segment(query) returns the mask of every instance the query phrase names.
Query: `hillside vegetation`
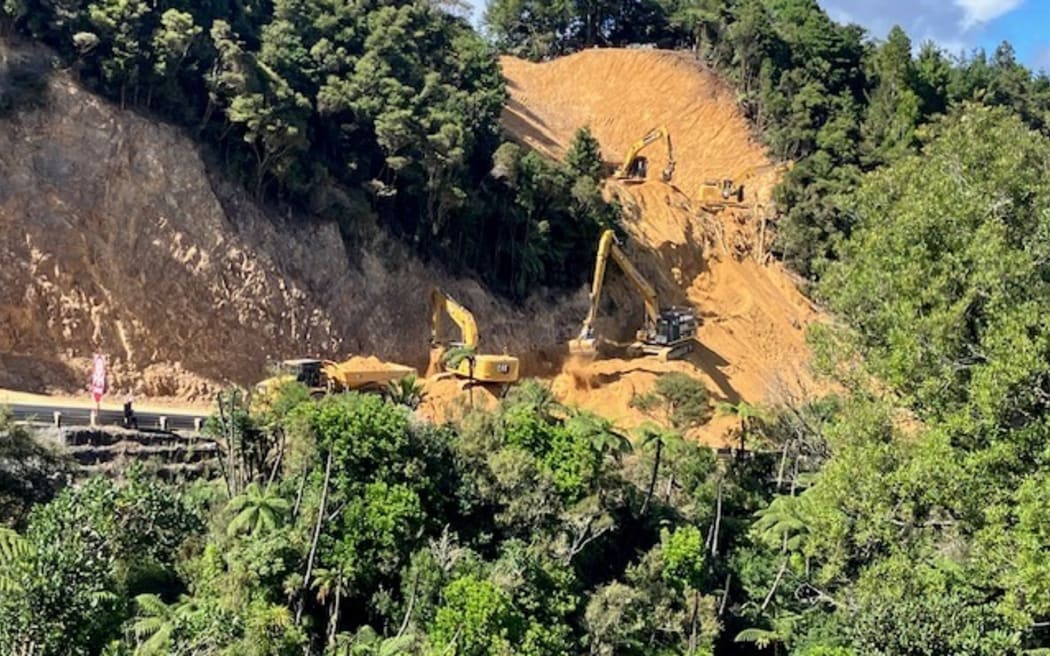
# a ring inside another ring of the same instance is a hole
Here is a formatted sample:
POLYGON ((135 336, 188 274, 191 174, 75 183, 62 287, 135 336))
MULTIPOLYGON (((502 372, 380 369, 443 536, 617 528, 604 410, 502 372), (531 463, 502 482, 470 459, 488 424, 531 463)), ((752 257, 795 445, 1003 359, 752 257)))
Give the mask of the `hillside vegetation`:
POLYGON ((566 256, 591 248, 600 227, 614 216, 584 172, 524 153, 508 154, 497 164, 518 170, 514 185, 492 175, 494 153, 501 144, 498 119, 506 94, 494 53, 462 20, 427 2, 350 2, 337 7, 285 0, 274 3, 202 3, 125 1, 54 3, 5 2, 0 18, 20 31, 53 47, 87 84, 119 102, 185 126, 197 139, 216 148, 226 170, 243 181, 257 198, 285 199, 343 224, 349 237, 359 233, 370 214, 425 255, 438 256, 452 268, 475 271, 499 291, 521 297, 538 285, 579 284, 581 271, 565 266, 566 256))
POLYGON ((497 45, 510 53, 537 59, 597 46, 644 44, 687 48, 734 83, 740 104, 770 148, 773 159, 798 161, 777 191, 784 212, 778 249, 786 261, 806 276, 819 277, 827 261, 836 257, 836 245, 849 236, 856 221, 846 200, 864 173, 918 150, 922 125, 967 101, 1008 108, 1034 128, 1045 132, 1050 124, 1050 80, 1045 73, 1034 74, 1017 62, 1013 48, 1005 42, 991 54, 979 50, 958 59, 932 43, 921 43, 916 56, 910 38, 898 27, 882 42, 872 42, 859 26, 835 24, 814 0, 657 0, 623 3, 612 0, 552 2, 541 0, 493 0, 484 14, 497 45))
MULTIPOLYGON (((212 481, 163 483, 137 467, 117 482, 98 478, 64 487, 64 464, 3 419, 0 467, 26 462, 32 485, 0 475, 0 627, 0 652, 18 654, 354 654, 647 656, 786 653, 798 656, 1037 656, 1050 650, 1050 139, 1046 133, 1049 82, 1016 64, 1009 46, 956 61, 925 45, 916 56, 902 31, 873 44, 858 27, 836 25, 810 0, 685 0, 644 2, 493 0, 486 17, 498 48, 540 59, 590 46, 638 41, 687 46, 734 82, 743 108, 773 154, 800 160, 781 187, 780 253, 813 280, 811 290, 837 317, 808 329, 817 367, 835 383, 826 398, 761 405, 726 399, 682 371, 666 373, 622 402, 648 419, 628 434, 604 417, 557 403, 545 385, 528 380, 488 407, 469 407, 443 425, 419 419, 421 388, 407 379, 381 395, 342 394, 316 399, 294 384, 251 407, 237 389, 224 394, 208 428, 224 446, 222 477, 212 481), (731 417, 735 450, 719 453, 682 437, 719 415, 731 417)), ((498 83, 455 79, 469 69, 495 81, 495 55, 464 23, 429 4, 379 2, 283 7, 278 4, 172 8, 213 33, 195 80, 267 79, 263 87, 200 86, 196 99, 207 133, 258 188, 292 196, 300 186, 323 190, 330 177, 373 190, 372 206, 402 235, 480 237, 453 206, 488 208, 495 167, 504 198, 538 235, 593 232, 611 210, 596 200, 601 167, 592 134, 580 132, 561 165, 497 142, 451 160, 444 136, 468 130, 480 148, 504 100, 498 83), (556 199, 571 181, 573 204, 547 206, 509 180, 531 180, 556 199), (323 96, 348 103, 326 119, 312 103, 323 96), (288 136, 322 131, 305 151, 286 146, 288 136), (475 124, 434 118, 435 111, 476 118, 475 124), (341 46, 331 70, 312 66, 341 46), (336 171, 335 161, 357 162, 356 172, 336 171), (437 193, 456 189, 465 195, 454 202, 437 193), (310 117, 295 125, 296 106, 310 117)), ((53 43, 103 89, 126 102, 162 107, 156 64, 129 67, 170 8, 102 1, 83 6, 7 2, 4 9, 20 28, 53 43)), ((623 220, 642 235, 646 218, 672 203, 646 183, 636 195, 651 208, 623 220)))

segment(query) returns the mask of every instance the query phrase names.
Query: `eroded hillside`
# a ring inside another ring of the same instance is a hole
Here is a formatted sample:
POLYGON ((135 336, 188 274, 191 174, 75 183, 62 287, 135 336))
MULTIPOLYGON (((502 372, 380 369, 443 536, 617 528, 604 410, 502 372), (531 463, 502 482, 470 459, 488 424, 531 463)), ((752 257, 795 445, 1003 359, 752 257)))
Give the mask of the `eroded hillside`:
POLYGON ((490 349, 533 350, 535 344, 559 342, 570 319, 582 313, 583 292, 555 307, 539 298, 514 308, 469 279, 453 279, 439 267, 425 265, 382 237, 364 238, 360 250, 348 251, 336 225, 313 217, 265 211, 236 184, 211 173, 193 139, 177 130, 123 110, 78 87, 63 74, 53 75, 46 106, 0 117, 0 347, 0 385, 35 391, 70 392, 85 388, 93 352, 109 355, 112 390, 135 389, 139 395, 205 398, 226 382, 249 384, 263 375, 268 360, 306 354, 340 358, 350 353, 366 353, 423 367, 427 361, 429 318, 425 296, 430 284, 441 284, 476 311, 490 349))
MULTIPOLYGON (((577 129, 588 125, 600 143, 610 170, 619 163, 625 150, 651 128, 665 125, 672 135, 677 165, 671 185, 651 178, 642 184, 609 182, 609 192, 620 198, 627 214, 628 249, 641 270, 657 287, 663 303, 691 303, 703 317, 697 352, 685 363, 657 363, 650 360, 602 360, 589 367, 590 386, 580 386, 580 371, 556 376, 554 388, 562 398, 600 411, 629 425, 641 420, 627 405, 633 393, 647 390, 661 370, 682 370, 703 377, 716 398, 729 401, 770 402, 808 395, 820 388, 807 368, 810 355, 804 339, 804 326, 820 316, 780 265, 761 256, 765 209, 729 210, 713 216, 700 212, 696 200, 700 185, 705 179, 726 177, 770 163, 737 106, 731 89, 685 54, 650 50, 592 49, 549 62, 533 63, 509 57, 501 59, 511 98, 504 114, 505 127, 520 141, 553 157, 562 156, 577 129)), ((623 337, 640 323, 641 301, 613 277, 601 333, 623 337)), ((757 205, 765 205, 777 176, 770 168, 751 182, 757 205)), ((665 155, 657 145, 645 151, 655 172, 663 166, 665 155)), ((729 422, 722 418, 703 431, 704 438, 717 439, 729 422)))

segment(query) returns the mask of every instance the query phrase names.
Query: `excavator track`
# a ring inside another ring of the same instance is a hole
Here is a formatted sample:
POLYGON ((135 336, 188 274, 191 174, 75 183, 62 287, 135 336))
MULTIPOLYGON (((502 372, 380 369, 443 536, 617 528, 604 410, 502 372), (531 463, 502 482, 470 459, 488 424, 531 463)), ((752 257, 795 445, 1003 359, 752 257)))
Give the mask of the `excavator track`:
POLYGON ((695 343, 692 339, 677 344, 669 345, 640 344, 636 347, 642 354, 656 356, 659 361, 665 361, 682 359, 694 350, 695 343))

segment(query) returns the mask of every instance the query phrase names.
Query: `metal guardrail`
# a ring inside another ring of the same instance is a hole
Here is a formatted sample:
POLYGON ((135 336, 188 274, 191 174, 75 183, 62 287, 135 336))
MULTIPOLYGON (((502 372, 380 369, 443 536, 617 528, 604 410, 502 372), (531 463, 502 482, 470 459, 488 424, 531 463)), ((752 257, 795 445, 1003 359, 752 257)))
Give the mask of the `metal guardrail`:
MULTIPOLYGON (((15 421, 42 423, 58 426, 78 426, 123 427, 124 420, 123 411, 104 409, 96 411, 90 408, 62 407, 47 407, 15 404, 8 407, 15 421)), ((165 414, 154 412, 143 412, 135 411, 135 416, 140 430, 150 430, 199 432, 207 415, 165 414)))

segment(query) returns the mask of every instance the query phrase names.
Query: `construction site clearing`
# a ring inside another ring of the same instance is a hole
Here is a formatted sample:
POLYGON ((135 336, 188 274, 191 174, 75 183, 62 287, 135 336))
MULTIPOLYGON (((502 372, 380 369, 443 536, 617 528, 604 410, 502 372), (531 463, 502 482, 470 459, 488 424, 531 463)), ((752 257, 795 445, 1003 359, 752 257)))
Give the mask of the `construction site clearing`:
MULTIPOLYGON (((619 200, 625 212, 626 252, 663 300, 694 308, 701 318, 694 349, 682 359, 662 361, 658 357, 577 359, 557 351, 523 356, 525 373, 544 380, 559 401, 598 413, 630 431, 648 418, 629 404, 633 396, 650 391, 659 375, 676 370, 702 380, 716 400, 768 404, 795 402, 827 392, 830 387, 811 374, 804 327, 823 318, 818 309, 799 291, 792 276, 767 256, 770 236, 766 234, 772 188, 790 163, 772 162, 753 135, 728 86, 686 54, 664 51, 592 49, 548 62, 534 63, 508 56, 500 59, 511 97, 502 117, 506 130, 520 143, 556 159, 564 155, 577 129, 587 126, 599 141, 608 169, 615 172, 606 183, 606 192, 619 200), (652 167, 618 159, 654 152, 652 167), (711 187, 729 194, 711 208, 711 187), (646 170, 643 179, 628 174, 646 170), (666 156, 658 145, 666 140, 666 156)), ((636 316, 598 317, 595 331, 624 338, 641 322, 642 305, 622 276, 606 290, 620 308, 633 308, 636 316)), ((453 385, 427 385, 422 413, 437 421, 465 406, 461 391, 453 385)), ((690 436, 715 447, 724 444, 735 420, 717 415, 690 436)), ((475 394, 474 405, 496 403, 489 389, 475 394)))
MULTIPOLYGON (((610 172, 605 191, 624 207, 627 242, 623 246, 657 296, 696 310, 701 319, 692 348, 680 357, 578 357, 558 343, 520 356, 522 375, 541 379, 560 402, 602 415, 628 431, 649 419, 629 403, 634 396, 648 392, 662 373, 681 372, 703 381, 716 401, 774 404, 798 401, 827 391, 827 386, 813 377, 807 365, 810 355, 804 336, 805 325, 821 319, 818 309, 798 290, 790 274, 766 255, 769 246, 763 241, 772 187, 790 164, 769 161, 723 82, 683 54, 669 52, 593 49, 541 64, 508 57, 500 60, 512 96, 504 112, 504 126, 512 138, 553 158, 562 157, 577 129, 587 125, 598 140, 610 172), (653 167, 642 155, 655 151, 653 167), (666 158, 658 147, 666 141, 666 158)), ((458 380, 430 375, 422 381, 425 395, 418 413, 431 421, 454 420, 472 407, 494 408, 503 388, 484 384, 467 391, 458 380)), ((589 316, 599 334, 631 340, 634 329, 647 320, 631 274, 612 280, 607 292, 622 311, 613 317, 589 316)), ((729 416, 717 416, 689 436, 711 446, 723 446, 736 422, 729 416)), ((428 374, 437 372, 433 359, 428 374)), ((601 300, 592 298, 592 310, 601 300)), ((592 293, 601 295, 600 283, 592 293)))
MULTIPOLYGON (((792 402, 824 393, 830 388, 811 374, 804 327, 824 317, 798 289, 793 276, 768 256, 772 217, 771 190, 790 163, 773 162, 753 135, 729 86, 686 54, 659 50, 592 49, 540 64, 503 56, 501 63, 510 97, 503 114, 503 128, 512 139, 551 158, 562 158, 578 128, 588 127, 600 144, 608 173, 604 192, 623 207, 622 255, 651 287, 662 308, 687 308, 697 319, 688 335, 691 347, 666 358, 654 355, 574 357, 567 343, 579 334, 580 323, 564 326, 565 340, 504 352, 504 334, 488 338, 483 348, 498 370, 514 369, 512 377, 497 384, 465 385, 463 367, 442 367, 442 359, 433 357, 421 382, 425 394, 417 414, 434 421, 452 420, 471 407, 492 407, 511 379, 536 378, 547 384, 558 401, 600 414, 630 431, 648 418, 629 404, 633 396, 649 392, 660 375, 679 371, 703 381, 715 401, 773 404, 792 402)), ((629 342, 653 319, 647 302, 625 274, 611 271, 600 299, 591 298, 590 330, 612 343, 629 342)), ((373 382, 381 383, 425 369, 423 361, 404 365, 360 355, 340 363, 316 360, 310 365, 350 374, 355 371, 382 372, 373 382)), ((481 314, 464 328, 463 306, 437 290, 431 297, 431 314, 447 311, 463 332, 462 339, 443 340, 445 348, 466 345, 473 350, 491 318, 481 314)), ((689 436, 711 446, 723 446, 735 420, 718 415, 689 436)), ((397 298, 393 303, 415 303, 414 299, 397 298)))

